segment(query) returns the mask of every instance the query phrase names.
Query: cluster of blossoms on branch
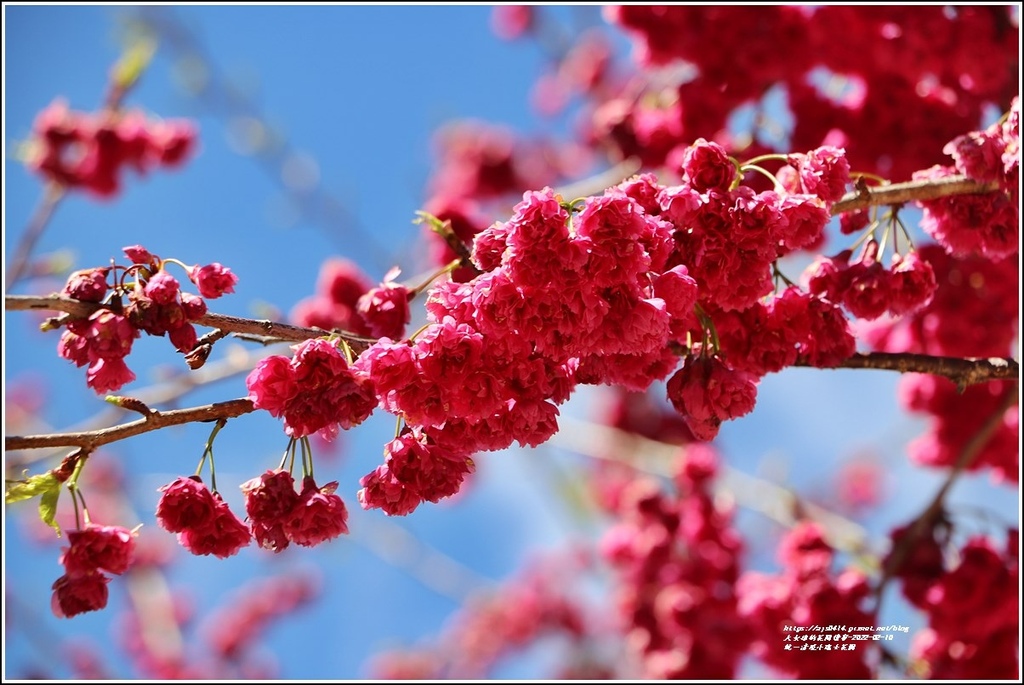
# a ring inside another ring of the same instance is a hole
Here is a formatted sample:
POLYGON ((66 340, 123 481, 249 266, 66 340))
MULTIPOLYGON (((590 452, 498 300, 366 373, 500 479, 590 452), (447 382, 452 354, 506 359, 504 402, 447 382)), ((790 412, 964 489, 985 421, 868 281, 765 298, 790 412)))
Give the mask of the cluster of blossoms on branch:
POLYGON ((1000 191, 955 199, 943 198, 920 203, 923 209, 922 228, 952 255, 958 257, 980 255, 997 262, 1017 254, 1019 243, 1019 171, 1021 155, 1019 135, 1020 99, 1018 95, 1005 118, 985 129, 958 136, 942 148, 954 161, 954 165, 938 165, 914 174, 914 179, 939 179, 960 174, 981 182, 997 182, 1000 191))
POLYGON ((141 175, 157 166, 171 168, 179 167, 197 147, 197 133, 191 120, 152 120, 139 110, 123 111, 105 110, 95 114, 70 110, 64 100, 57 100, 39 114, 35 122, 28 166, 50 181, 64 188, 83 188, 96 196, 107 198, 114 196, 120 189, 123 169, 131 168, 141 175))
MULTIPOLYGON (((1001 357, 1010 354, 1018 334, 1019 285, 1019 214, 1018 205, 1020 152, 1019 133, 1020 98, 1016 98, 1004 122, 955 138, 944 149, 955 158, 955 170, 977 180, 998 183, 996 192, 963 196, 954 204, 947 198, 919 202, 924 211, 922 225, 939 243, 923 246, 916 252, 940 285, 927 305, 903 317, 881 320, 865 328, 864 337, 873 349, 889 352, 905 352, 958 357, 1001 357)), ((992 434, 968 469, 991 468, 996 479, 1014 482, 1019 480, 1019 418, 1016 382, 996 381, 960 389, 946 379, 911 373, 900 379, 900 402, 909 411, 931 416, 929 431, 908 446, 910 459, 929 466, 949 467, 994 411, 1006 407, 992 434)), ((946 176, 953 168, 939 166, 925 174, 929 178, 946 176)))
MULTIPOLYGON (((701 8, 632 6, 606 9, 606 16, 635 34, 638 60, 647 67, 684 59, 692 69, 642 82, 616 80, 605 43, 590 36, 563 54, 555 76, 538 83, 539 102, 556 111, 572 91, 592 99, 582 136, 587 146, 668 173, 637 175, 594 196, 567 201, 549 187, 525 192, 509 220, 488 225, 478 204, 553 183, 585 158, 576 148, 519 144, 507 130, 480 126, 449 130, 440 137, 442 160, 428 208, 439 241, 436 257, 450 277, 429 290, 426 326, 406 338, 411 300, 423 289, 398 284, 392 271, 375 288, 350 261, 330 260, 322 268, 316 295, 297 305, 292 318, 326 333, 260 362, 245 381, 252 405, 282 419, 293 460, 241 484, 246 519, 234 515, 214 485, 211 439, 197 473, 162 486, 156 520, 193 554, 229 557, 251 543, 278 553, 290 545, 313 546, 348 533, 347 510, 335 483, 316 484, 307 437, 332 439, 382 409, 401 419, 381 464, 360 480, 359 504, 399 516, 457 493, 474 469, 476 452, 543 444, 558 430, 559 408, 579 385, 608 384, 623 393, 621 422, 630 430, 689 443, 676 464, 673 493, 651 478, 605 479, 602 503, 617 520, 600 545, 612 578, 627 656, 650 678, 731 678, 748 652, 779 672, 798 678, 870 678, 875 651, 849 649, 827 655, 797 650, 780 637, 779 626, 874 625, 879 611, 864 608, 874 589, 862 571, 832 572, 836 554, 821 525, 802 520, 781 540, 778 575, 741 571, 744 546, 732 524, 733 504, 713 491, 719 457, 709 445, 724 423, 754 410, 760 378, 796 364, 837 367, 854 354, 856 332, 875 350, 965 357, 1006 355, 1017 335, 1019 212, 1019 97, 1001 121, 970 134, 987 102, 1007 102, 1017 80, 990 68, 1017 32, 1002 9, 701 8), (854 179, 861 194, 874 173, 851 175, 851 165, 896 179, 940 180, 959 175, 998 187, 996 192, 923 201, 923 228, 938 244, 913 247, 897 206, 844 213, 838 229, 859 236, 850 248, 816 258, 796 284, 782 273, 786 256, 823 249, 826 225, 854 179), (796 122, 782 146, 812 151, 774 155, 760 135, 752 143, 726 125, 739 106, 763 106, 767 91, 784 90, 796 122), (635 417, 641 394, 662 381, 675 416, 635 417), (831 37, 838 29, 870 45, 884 38, 878 50, 853 50, 831 37), (816 63, 778 47, 779 38, 813 47, 816 63), (928 168, 944 141, 954 164, 928 168), (296 444, 302 445, 302 483, 293 476, 296 444), (211 487, 198 475, 209 454, 211 487)), ((877 594, 892 577, 929 622, 910 650, 918 670, 936 678, 1002 677, 1017 670, 1019 623, 1008 598, 1019 595, 1017 530, 1008 530, 1005 549, 981 535, 955 551, 941 516, 926 531, 897 529, 877 594)), ((205 299, 232 292, 236 277, 219 264, 185 267, 201 296, 183 292, 164 261, 138 246, 124 248, 132 264, 75 272, 62 294, 101 306, 90 318, 63 318, 59 355, 87 369, 88 384, 98 392, 118 389, 135 378, 124 361, 140 331, 167 337, 186 358, 198 352, 194 324, 207 314, 205 299)), ((138 112, 74 113, 59 101, 39 115, 32 168, 63 187, 82 187, 104 198, 117 192, 122 167, 175 166, 195 148, 193 128, 180 122, 151 122, 138 112)), ((565 634, 582 655, 588 653, 588 625, 579 606, 536 576, 466 610, 442 654, 391 655, 377 669, 389 677, 481 677, 506 653, 550 633, 565 634)), ((990 382, 965 388, 931 375, 906 375, 899 391, 904 408, 932 416, 928 431, 908 447, 917 463, 956 468, 978 435, 985 437, 967 469, 991 468, 998 479, 1019 480, 1017 383, 990 382)), ((89 523, 70 532, 53 598, 53 613, 67 617, 106 606, 108 576, 125 573, 136 550, 133 531, 89 523)), ((308 586, 269 585, 262 597, 220 617, 211 639, 218 656, 232 661, 265 621, 309 598, 308 586)), ((538 30, 532 9, 509 7, 509 38, 538 30)), ((152 672, 197 677, 203 671, 180 662, 157 663, 152 672)), ((613 677, 613 664, 584 659, 577 675, 613 677)))
MULTIPOLYGON (((679 348, 685 353, 683 366, 669 385, 670 397, 702 440, 714 438, 722 421, 747 414, 753 407, 758 376, 794 363, 801 354, 816 365, 833 366, 853 352, 853 338, 838 307, 825 299, 793 292, 786 299, 787 337, 773 341, 774 358, 759 369, 735 368, 720 343, 713 324, 717 316, 754 307, 773 290, 773 265, 786 254, 819 242, 829 216, 828 207, 841 196, 850 176, 841 150, 830 148, 791 158, 799 180, 795 193, 782 190, 757 193, 742 184, 738 165, 717 144, 698 141, 687 154, 682 185, 664 187, 650 174, 632 179, 597 196, 569 204, 549 189, 526 193, 509 221, 496 223, 475 237, 470 259, 461 264, 478 274, 467 281, 445 280, 430 290, 427 303, 428 324, 409 340, 380 339, 354 359, 343 335, 344 352, 324 341, 301 343, 291 359, 275 355, 262 361, 246 380, 255 406, 285 418, 285 431, 296 438, 319 432, 326 437, 365 420, 373 404, 401 417, 407 426, 385 449, 385 463, 362 480, 362 506, 405 515, 420 503, 452 495, 473 467, 469 456, 475 452, 544 443, 557 429, 558 407, 578 384, 619 384, 639 391, 668 376, 678 364, 679 348)), ((329 282, 351 284, 352 278, 340 271, 329 282)))
POLYGON ((180 282, 164 267, 178 260, 162 260, 137 244, 123 249, 132 262, 130 266, 100 267, 77 271, 70 275, 61 294, 78 301, 107 305, 86 318, 68 316, 56 322, 48 322, 46 326, 66 326, 58 345, 58 355, 80 367, 87 366, 87 384, 98 393, 118 390, 136 378, 124 361, 141 332, 156 336, 167 336, 177 351, 187 355, 196 347, 197 335, 193 323, 208 313, 205 298, 212 299, 233 292, 238 277, 220 263, 185 267, 188 276, 201 295, 181 291, 180 282))

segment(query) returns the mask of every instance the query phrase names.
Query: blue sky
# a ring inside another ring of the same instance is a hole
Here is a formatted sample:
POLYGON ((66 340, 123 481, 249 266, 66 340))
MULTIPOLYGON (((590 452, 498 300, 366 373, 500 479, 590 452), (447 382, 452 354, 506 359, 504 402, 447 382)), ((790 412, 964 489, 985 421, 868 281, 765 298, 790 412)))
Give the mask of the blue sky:
MULTIPOLYGON (((245 316, 262 315, 268 306, 285 312, 312 291, 321 261, 332 254, 358 259, 375 280, 397 263, 410 275, 420 267, 420 229, 410 223, 425 199, 432 132, 451 118, 475 118, 503 123, 528 132, 558 132, 568 123, 540 119, 529 110, 529 92, 544 63, 542 53, 530 44, 500 42, 490 33, 488 6, 176 6, 169 12, 201 40, 220 75, 241 86, 260 114, 285 134, 302 160, 313 160, 322 188, 341 201, 352 220, 329 224, 301 218, 292 222, 276 174, 233 148, 231 123, 183 94, 172 47, 164 44, 127 103, 167 118, 193 117, 200 126, 201 152, 181 170, 128 179, 124 193, 111 203, 72 195, 59 208, 36 254, 71 248, 76 268, 105 264, 126 245, 140 243, 159 255, 191 263, 222 262, 240 276, 236 293, 216 302, 214 311, 245 316)), ((263 643, 272 646, 283 678, 358 678, 372 652, 435 635, 458 604, 372 552, 366 536, 380 535, 381 514, 357 511, 358 478, 375 467, 394 426, 388 417, 377 417, 346 437, 343 460, 318 468, 318 475, 337 480, 352 513, 353 539, 274 557, 250 549, 226 561, 180 555, 171 574, 172 587, 189 587, 199 608, 216 604, 245 577, 313 565, 323 577, 323 600, 274 628, 263 643)), ((869 446, 892 465, 888 506, 865 522, 873 531, 917 513, 939 480, 909 467, 900 450, 923 426, 898 413, 894 376, 884 373, 794 369, 764 380, 755 413, 722 429, 722 453, 737 469, 775 475, 801 491, 827 492, 836 464, 869 446)), ((60 95, 75 109, 97 109, 132 12, 130 7, 8 6, 4 7, 4 206, 5 250, 9 255, 41 194, 41 184, 13 158, 17 141, 27 138, 36 113, 60 95)), ((564 457, 548 449, 526 454, 488 454, 479 459, 479 480, 455 503, 423 507, 405 520, 389 520, 484 578, 500 580, 516 571, 525 555, 561 545, 572 536, 565 505, 545 480, 545 460, 564 457)), ((45 419, 58 428, 95 415, 103 405, 84 384, 83 371, 56 358, 57 334, 39 335, 36 319, 22 312, 5 313, 4 387, 36 369, 44 375, 45 419)), ((5 517, 5 583, 30 610, 43 635, 93 634, 116 678, 128 676, 106 639, 120 597, 114 586, 111 611, 61 622, 49 614, 49 586, 60 573, 56 548, 29 545, 13 517, 5 517)), ((131 496, 150 534, 164 535, 150 520, 158 486, 193 470, 208 432, 195 426, 126 440, 109 450, 123 463, 132 484, 131 496)), ((230 424, 217 440, 219 482, 241 482, 276 464, 286 441, 275 419, 253 414, 230 424)), ((141 378, 126 391, 155 381, 150 369, 181 364, 164 339, 139 340, 130 362, 141 378)), ((5 642, 6 677, 20 677, 29 667, 50 662, 20 630, 10 629, 5 642)), ((955 492, 959 498, 987 503, 1015 521, 1016 492, 991 489, 983 477, 967 479, 955 492)), ((187 396, 188 406, 246 394, 240 376, 187 396)), ((596 21, 597 9, 548 8, 569 21, 596 21)), ((755 533, 774 530, 755 515, 743 512, 741 522, 755 533)), ((595 395, 583 394, 565 411, 582 416, 595 395)), ((524 665, 509 670, 512 675, 539 675, 524 665)), ((771 562, 759 553, 751 563, 765 567, 771 562)), ((53 665, 52 677, 68 677, 67 670, 53 665)), ((36 283, 43 292, 61 283, 36 283)))

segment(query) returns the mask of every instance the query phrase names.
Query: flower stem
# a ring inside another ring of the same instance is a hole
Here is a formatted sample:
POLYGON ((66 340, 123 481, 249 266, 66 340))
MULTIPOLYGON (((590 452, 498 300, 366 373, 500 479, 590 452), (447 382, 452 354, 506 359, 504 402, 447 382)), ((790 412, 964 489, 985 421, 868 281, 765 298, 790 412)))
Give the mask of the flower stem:
MULTIPOLYGON (((200 469, 207 456, 209 456, 210 462, 211 491, 215 493, 217 492, 215 471, 215 467, 213 451, 213 444, 216 437, 219 432, 228 422, 225 418, 218 419, 208 439, 206 444, 200 465, 200 469)), ((197 476, 199 474, 197 468, 197 476)))
POLYGON ((748 163, 740 167, 740 172, 750 171, 754 171, 763 175, 770 179, 773 184, 773 189, 776 191, 783 190, 783 186, 773 174, 760 166, 748 163))

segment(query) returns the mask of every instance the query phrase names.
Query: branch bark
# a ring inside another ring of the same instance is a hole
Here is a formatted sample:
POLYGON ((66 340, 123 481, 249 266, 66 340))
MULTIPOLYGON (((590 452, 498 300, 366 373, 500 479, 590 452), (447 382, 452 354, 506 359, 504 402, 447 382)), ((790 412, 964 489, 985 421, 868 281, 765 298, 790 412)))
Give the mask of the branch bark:
MULTIPOLYGON (((313 328, 305 328, 288 324, 266 320, 258 320, 213 313, 208 313, 192 322, 192 323, 233 333, 261 336, 278 341, 298 342, 327 335, 330 331, 313 328)), ((110 308, 101 304, 84 302, 58 295, 40 296, 5 295, 5 310, 37 310, 60 311, 79 317, 86 318, 99 309, 110 308)), ((371 344, 377 340, 362 337, 346 332, 341 332, 342 337, 351 342, 371 344)))
MULTIPOLYGON (((1019 378, 1019 365, 1017 361, 1009 358, 962 358, 903 353, 870 352, 872 353, 856 353, 836 367, 829 368, 867 369, 890 370, 902 373, 926 373, 944 377, 955 383, 961 388, 978 383, 996 380, 1015 380, 1019 378)), ((811 366, 807 361, 800 359, 795 366, 807 367, 811 366)))
POLYGON ((25 449, 34 449, 50 447, 79 447, 91 450, 109 443, 166 427, 188 423, 234 418, 256 410, 250 399, 242 398, 217 403, 170 411, 153 411, 144 418, 117 426, 95 430, 78 432, 21 436, 5 436, 5 451, 25 449))
POLYGON ((952 195, 994 193, 999 187, 997 182, 982 183, 963 176, 951 176, 943 178, 912 181, 856 190, 847 194, 832 206, 831 211, 832 215, 863 209, 871 206, 892 205, 918 200, 932 200, 952 195))

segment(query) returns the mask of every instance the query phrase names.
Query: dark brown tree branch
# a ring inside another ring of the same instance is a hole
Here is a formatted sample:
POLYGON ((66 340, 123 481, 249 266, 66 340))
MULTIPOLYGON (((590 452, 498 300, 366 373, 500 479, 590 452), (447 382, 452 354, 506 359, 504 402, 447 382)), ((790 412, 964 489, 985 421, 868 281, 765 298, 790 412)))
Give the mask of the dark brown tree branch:
POLYGON ((831 213, 835 215, 874 206, 895 205, 917 200, 931 200, 952 195, 975 194, 989 193, 998 190, 998 182, 982 183, 963 176, 952 176, 938 179, 919 180, 861 189, 848 193, 831 207, 831 213))
POLYGON ((5 451, 25 449, 33 449, 62 446, 67 447, 75 446, 91 450, 103 445, 130 437, 166 427, 188 423, 234 418, 252 412, 255 408, 251 400, 243 398, 200 406, 170 411, 155 411, 138 420, 112 427, 80 432, 5 437, 5 451))
MULTIPOLYGON (((962 388, 973 384, 995 380, 1015 380, 1019 378, 1019 365, 1017 361, 1009 358, 958 358, 906 353, 870 352, 872 353, 857 353, 834 368, 891 370, 901 373, 925 373, 942 376, 952 381, 962 388)), ((811 366, 804 360, 799 360, 795 366, 811 366)))

